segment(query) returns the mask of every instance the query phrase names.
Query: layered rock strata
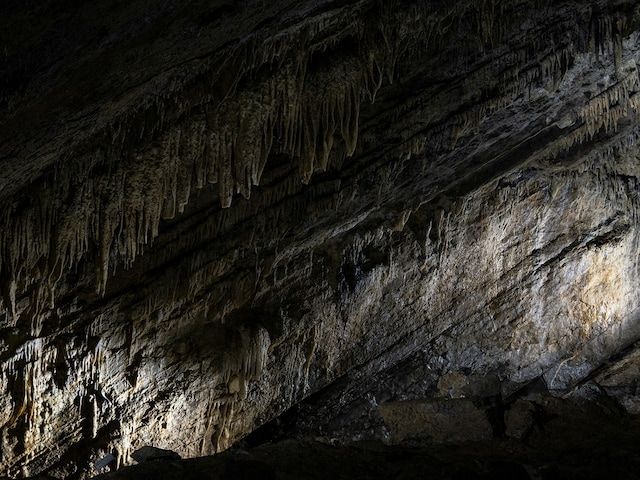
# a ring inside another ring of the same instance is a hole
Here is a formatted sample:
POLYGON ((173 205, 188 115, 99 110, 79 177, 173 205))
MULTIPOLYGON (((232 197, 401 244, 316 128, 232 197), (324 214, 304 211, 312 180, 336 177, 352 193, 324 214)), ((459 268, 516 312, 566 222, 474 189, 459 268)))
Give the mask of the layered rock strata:
POLYGON ((503 389, 541 377, 550 390, 567 390, 598 374, 603 384, 634 413, 633 376, 601 366, 640 338, 638 279, 638 123, 640 79, 637 66, 640 8, 630 1, 551 2, 514 0, 281 2, 155 2, 124 6, 115 1, 68 11, 49 2, 8 7, 1 101, 0 287, 3 311, 0 348, 2 472, 18 476, 46 472, 57 477, 82 478, 90 474, 94 462, 109 452, 124 466, 135 449, 148 444, 190 457, 219 452, 304 398, 345 375, 365 378, 416 355, 435 372, 414 395, 420 398, 439 384, 445 394, 455 372, 496 376, 503 389))

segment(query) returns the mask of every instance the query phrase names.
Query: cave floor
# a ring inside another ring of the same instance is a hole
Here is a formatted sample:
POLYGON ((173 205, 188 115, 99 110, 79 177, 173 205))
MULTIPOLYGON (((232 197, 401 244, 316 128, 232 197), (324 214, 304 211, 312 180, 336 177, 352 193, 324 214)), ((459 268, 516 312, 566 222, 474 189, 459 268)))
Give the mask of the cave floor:
POLYGON ((410 438, 393 445, 376 440, 342 443, 327 437, 280 438, 257 446, 246 439, 223 453, 214 456, 181 460, 158 460, 122 469, 99 477, 103 480, 130 480, 143 478, 170 479, 245 479, 387 479, 524 479, 635 479, 640 478, 640 416, 629 415, 608 401, 580 403, 550 396, 539 396, 529 404, 536 406, 533 422, 521 431, 506 423, 506 431, 496 431, 492 437, 483 441, 436 444, 429 438, 410 438))

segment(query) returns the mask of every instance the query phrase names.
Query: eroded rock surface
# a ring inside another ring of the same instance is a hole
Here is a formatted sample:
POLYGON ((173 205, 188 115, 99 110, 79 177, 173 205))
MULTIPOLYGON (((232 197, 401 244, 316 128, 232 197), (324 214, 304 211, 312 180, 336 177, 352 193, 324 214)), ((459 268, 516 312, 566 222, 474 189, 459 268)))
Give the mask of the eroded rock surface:
MULTIPOLYGON (((189 457, 218 453, 321 389, 333 401, 300 418, 298 431, 315 432, 324 424, 335 439, 389 439, 377 408, 386 402, 423 401, 443 396, 470 406, 469 398, 500 399, 504 408, 537 381, 556 398, 592 382, 634 414, 638 413, 635 342, 640 338, 638 148, 640 7, 633 1, 526 1, 522 0, 245 2, 195 1, 61 6, 54 2, 11 4, 0 22, 5 47, 0 88, 0 289, 2 296, 0 327, 0 465, 4 474, 21 477, 43 472, 58 478, 86 478, 104 455, 115 455, 117 468, 132 463, 131 453, 147 444, 189 457)), ((515 402, 505 430, 518 439, 532 434, 515 402)))

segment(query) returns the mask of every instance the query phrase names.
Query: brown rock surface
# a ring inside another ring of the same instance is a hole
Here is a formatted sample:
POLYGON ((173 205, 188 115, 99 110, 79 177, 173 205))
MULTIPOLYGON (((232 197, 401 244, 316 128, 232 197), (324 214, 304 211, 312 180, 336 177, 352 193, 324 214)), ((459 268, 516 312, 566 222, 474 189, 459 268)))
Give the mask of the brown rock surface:
POLYGON ((439 400, 435 399, 426 401, 413 400, 409 401, 386 403, 380 406, 380 413, 390 430, 392 444, 398 444, 405 440, 413 438, 425 438, 434 443, 450 444, 470 441, 477 442, 490 439, 493 435, 493 429, 485 411, 474 404, 472 400, 462 399, 449 399, 439 400))

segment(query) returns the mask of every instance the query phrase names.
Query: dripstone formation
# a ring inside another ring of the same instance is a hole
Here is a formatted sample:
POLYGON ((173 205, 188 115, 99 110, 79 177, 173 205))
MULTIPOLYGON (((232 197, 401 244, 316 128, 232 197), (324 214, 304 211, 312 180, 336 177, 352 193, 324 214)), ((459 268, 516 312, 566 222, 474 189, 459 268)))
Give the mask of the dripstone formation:
POLYGON ((370 472, 376 478, 416 478, 395 458, 424 459, 433 478, 493 478, 505 469, 507 478, 575 477, 560 458, 587 466, 567 451, 596 449, 595 432, 620 440, 619 458, 638 463, 631 453, 640 409, 640 269, 640 149, 640 4, 632 0, 366 0, 262 1, 190 0, 68 2, 8 1, 0 15, 0 474, 15 478, 42 475, 80 480, 97 474, 95 463, 112 455, 110 478, 134 478, 133 453, 148 445, 187 458, 223 452, 234 444, 253 451, 244 464, 228 453, 202 461, 211 478, 281 478, 291 455, 315 465, 340 464, 333 449, 358 442, 348 461, 370 465, 374 458, 388 458, 370 472), (453 456, 447 447, 476 445, 453 456), (497 458, 499 462, 480 465, 474 458, 497 458), (297 442, 316 441, 302 450, 297 442))

